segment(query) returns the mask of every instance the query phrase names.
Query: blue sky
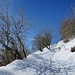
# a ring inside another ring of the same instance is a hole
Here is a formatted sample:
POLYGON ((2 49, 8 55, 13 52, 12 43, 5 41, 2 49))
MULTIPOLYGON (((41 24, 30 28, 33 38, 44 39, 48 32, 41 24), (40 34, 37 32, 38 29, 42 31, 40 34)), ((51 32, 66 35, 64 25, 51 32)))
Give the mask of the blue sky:
MULTIPOLYGON (((25 9, 25 13, 26 15, 31 17, 31 21, 32 19, 35 20, 36 18, 36 24, 33 28, 33 29, 30 30, 29 33, 28 37, 31 38, 33 38, 36 34, 42 27, 47 26, 47 25, 52 27, 53 29, 54 27, 54 31, 53 35, 55 35, 59 33, 59 28, 61 23, 65 18, 65 17, 71 6, 71 4, 74 4, 75 6, 75 0, 13 0, 13 3, 14 7, 19 7, 20 4, 22 4, 24 9, 25 9)), ((59 40, 59 36, 58 38, 54 38, 52 42, 55 43, 59 40)))

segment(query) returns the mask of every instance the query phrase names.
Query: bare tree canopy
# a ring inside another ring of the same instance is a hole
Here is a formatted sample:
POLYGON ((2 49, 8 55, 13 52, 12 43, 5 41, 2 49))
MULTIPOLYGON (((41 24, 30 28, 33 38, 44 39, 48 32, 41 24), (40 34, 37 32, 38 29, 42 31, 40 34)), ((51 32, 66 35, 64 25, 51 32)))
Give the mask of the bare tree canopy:
POLYGON ((70 13, 68 14, 73 16, 69 17, 63 21, 60 27, 60 33, 61 39, 69 40, 71 38, 75 37, 75 8, 73 7, 71 8, 72 10, 71 9, 72 13, 72 14, 70 13))
POLYGON ((33 44, 33 48, 41 51, 42 53, 42 49, 45 47, 47 47, 49 49, 51 48, 49 47, 51 43, 52 37, 51 33, 52 35, 52 29, 51 28, 47 28, 47 27, 43 29, 38 32, 38 34, 34 37, 33 44))
POLYGON ((0 55, 1 59, 4 59, 5 57, 5 60, 1 60, 1 62, 6 61, 6 65, 7 64, 16 59, 22 59, 22 57, 19 51, 22 51, 25 58, 26 58, 26 53, 25 48, 27 50, 25 47, 26 43, 25 45, 25 40, 27 32, 32 26, 33 24, 26 20, 25 15, 24 15, 22 7, 21 6, 15 14, 18 16, 13 16, 14 14, 10 11, 11 7, 10 9, 11 6, 9 5, 11 5, 9 0, 5 0, 7 1, 5 2, 2 0, 0 2, 1 6, 0 4, 0 45, 2 53, 0 55))

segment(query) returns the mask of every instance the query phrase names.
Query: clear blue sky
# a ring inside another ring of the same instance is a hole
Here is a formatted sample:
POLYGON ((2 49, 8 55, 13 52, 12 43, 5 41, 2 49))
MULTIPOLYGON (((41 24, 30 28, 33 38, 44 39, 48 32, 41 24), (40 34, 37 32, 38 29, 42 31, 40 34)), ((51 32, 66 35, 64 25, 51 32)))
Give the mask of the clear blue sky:
MULTIPOLYGON (((43 27, 48 25, 52 27, 53 29, 54 27, 54 34, 57 34, 59 31, 59 27, 63 19, 65 19, 65 17, 67 13, 71 6, 71 4, 74 4, 75 6, 75 0, 13 0, 14 7, 19 7, 20 4, 22 4, 24 9, 25 9, 26 15, 30 16, 32 18, 30 19, 35 19, 37 16, 37 21, 36 19, 37 24, 34 28, 29 31, 29 36, 28 34, 29 38, 33 38, 35 36, 39 29, 41 29, 43 27)), ((55 43, 59 40, 59 37, 55 39, 54 38, 52 42, 55 43)))

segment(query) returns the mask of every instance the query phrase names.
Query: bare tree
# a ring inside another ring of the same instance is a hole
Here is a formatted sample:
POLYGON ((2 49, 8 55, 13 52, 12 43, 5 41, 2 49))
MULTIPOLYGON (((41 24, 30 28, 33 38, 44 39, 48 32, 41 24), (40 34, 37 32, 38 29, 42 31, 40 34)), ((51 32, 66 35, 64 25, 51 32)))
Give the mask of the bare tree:
POLYGON ((51 36, 52 32, 52 29, 50 28, 45 28, 41 30, 40 30, 36 36, 34 37, 33 44, 33 48, 41 51, 42 53, 42 49, 45 47, 47 47, 50 51, 50 46, 52 38, 52 34, 51 36))
POLYGON ((73 5, 71 8, 71 12, 72 13, 68 12, 69 16, 68 15, 67 19, 65 19, 62 23, 60 27, 60 31, 61 39, 69 40, 70 38, 75 37, 75 7, 73 5))
POLYGON ((23 53, 25 58, 26 58, 26 51, 24 50, 26 50, 25 46, 26 48, 25 44, 26 46, 25 41, 26 35, 28 30, 32 27, 33 24, 31 22, 27 21, 25 17, 24 16, 26 15, 24 15, 22 7, 18 10, 20 11, 16 11, 19 13, 16 13, 17 16, 10 15, 13 14, 10 10, 11 9, 10 6, 11 8, 9 1, 10 0, 6 0, 6 2, 3 2, 3 0, 1 1, 2 3, 0 6, 0 45, 1 49, 3 52, 3 54, 0 54, 2 60, 3 58, 7 59, 8 63, 9 63, 14 60, 17 59, 22 59, 22 57, 20 53, 20 49, 23 53), (12 60, 9 59, 12 58, 12 60))
POLYGON ((62 24, 61 23, 60 31, 61 39, 69 40, 70 38, 75 37, 75 19, 73 17, 72 19, 68 19, 64 20, 62 24))
POLYGON ((73 27, 72 26, 71 19, 67 19, 69 20, 66 20, 62 23, 60 31, 61 38, 64 39, 68 39, 72 37, 73 36, 72 32, 73 33, 72 31, 73 27))

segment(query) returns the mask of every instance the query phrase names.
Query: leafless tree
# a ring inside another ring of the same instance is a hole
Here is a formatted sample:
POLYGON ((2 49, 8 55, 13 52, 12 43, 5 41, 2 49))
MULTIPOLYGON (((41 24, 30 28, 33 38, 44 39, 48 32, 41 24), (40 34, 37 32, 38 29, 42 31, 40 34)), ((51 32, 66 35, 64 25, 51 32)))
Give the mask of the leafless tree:
POLYGON ((75 7, 73 5, 71 8, 71 13, 69 13, 70 16, 68 17, 61 23, 60 30, 61 39, 69 40, 70 38, 75 37, 75 7), (72 15, 73 16, 71 16, 71 15, 72 15))
POLYGON ((52 29, 51 28, 47 28, 47 27, 39 31, 37 35, 34 37, 33 44, 33 48, 41 51, 42 53, 42 49, 45 47, 47 47, 50 51, 50 46, 52 38, 52 29))
POLYGON ((10 11, 11 7, 9 2, 11 1, 7 0, 6 1, 5 3, 3 0, 1 0, 2 4, 1 2, 0 9, 0 47, 3 52, 3 54, 1 53, 0 55, 1 59, 5 59, 3 58, 7 59, 8 63, 9 63, 14 60, 17 59, 22 59, 22 57, 20 53, 20 49, 23 53, 25 58, 26 58, 26 51, 25 53, 26 47, 25 49, 26 45, 25 47, 26 43, 25 45, 25 40, 27 32, 32 26, 33 24, 31 22, 27 21, 25 17, 24 16, 26 15, 24 15, 22 7, 19 8, 16 14, 16 16, 10 15, 12 14, 14 14, 10 11), (9 59, 12 58, 12 60, 9 59))
POLYGON ((70 19, 68 19, 64 21, 61 26, 60 33, 62 39, 68 39, 72 37, 73 37, 73 29, 72 20, 70 19))

